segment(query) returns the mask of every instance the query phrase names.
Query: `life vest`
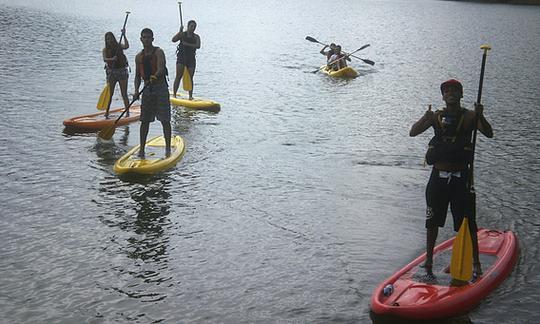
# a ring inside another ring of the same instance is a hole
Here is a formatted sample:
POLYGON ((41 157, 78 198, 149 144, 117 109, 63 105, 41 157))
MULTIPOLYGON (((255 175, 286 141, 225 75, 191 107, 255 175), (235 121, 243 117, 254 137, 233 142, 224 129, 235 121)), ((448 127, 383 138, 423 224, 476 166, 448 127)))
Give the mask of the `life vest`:
POLYGON ((450 114, 442 109, 435 112, 436 122, 433 126, 435 134, 428 144, 428 149, 426 155, 426 163, 430 165, 439 162, 444 162, 468 165, 471 161, 472 155, 472 148, 470 132, 465 131, 463 126, 466 109, 462 108, 457 114, 450 114))
POLYGON ((112 57, 117 56, 117 60, 113 62, 108 62, 107 65, 108 68, 121 68, 126 67, 128 66, 128 62, 122 48, 118 45, 116 48, 108 49, 107 47, 106 51, 106 55, 108 58, 112 57))
POLYGON ((177 57, 181 57, 185 59, 191 59, 191 60, 195 58, 196 48, 189 46, 184 46, 183 42, 186 41, 190 43, 196 43, 196 38, 194 34, 193 37, 189 37, 187 32, 183 32, 182 37, 179 44, 178 44, 176 53, 177 57))
POLYGON ((157 66, 157 55, 155 55, 155 53, 158 48, 159 47, 154 47, 153 51, 149 54, 145 54, 144 48, 141 52, 142 56, 140 62, 137 64, 139 64, 139 68, 140 76, 143 80, 148 81, 151 75, 155 75, 157 71, 158 67, 157 66))

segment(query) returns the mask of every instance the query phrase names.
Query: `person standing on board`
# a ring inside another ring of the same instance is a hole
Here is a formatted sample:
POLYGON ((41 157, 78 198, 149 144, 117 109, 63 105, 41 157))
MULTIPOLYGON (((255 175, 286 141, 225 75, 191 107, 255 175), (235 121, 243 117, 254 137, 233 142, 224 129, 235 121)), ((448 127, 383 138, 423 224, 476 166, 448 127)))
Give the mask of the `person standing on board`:
POLYGON ((330 59, 334 53, 336 45, 333 43, 332 42, 329 46, 327 45, 324 46, 320 51, 321 54, 326 56, 327 62, 327 63, 330 62, 330 59), (326 48, 329 48, 327 51, 326 48))
POLYGON ((432 111, 430 106, 423 116, 413 125, 410 131, 410 136, 414 137, 433 127, 435 135, 431 140, 426 155, 426 162, 433 166, 429 181, 426 190, 426 200, 427 206, 425 226, 427 230, 426 249, 426 261, 424 265, 427 277, 434 280, 433 267, 433 252, 438 234, 438 227, 444 227, 449 203, 453 218, 454 231, 458 231, 462 223, 464 216, 468 217, 473 248, 473 273, 479 277, 482 273, 479 257, 476 219, 468 189, 469 166, 472 156, 472 135, 476 117, 478 130, 488 138, 494 137, 492 127, 483 115, 484 106, 475 102, 474 111, 463 108, 460 101, 463 96, 463 87, 459 81, 452 79, 442 83, 440 87, 442 98, 446 105, 442 110, 432 111))
MULTIPOLYGON (((184 72, 184 68, 187 67, 191 80, 192 85, 196 66, 196 50, 200 49, 201 43, 199 35, 195 34, 194 32, 198 24, 194 20, 190 20, 187 27, 187 31, 183 33, 183 26, 180 27, 180 31, 172 37, 172 42, 180 41, 180 42, 177 48, 177 53, 176 74, 173 86, 173 96, 176 97, 180 82, 184 72)), ((193 100, 193 88, 189 92, 189 100, 193 100)))
MULTIPOLYGON (((129 43, 125 34, 125 29, 122 29, 122 34, 124 35, 123 44, 119 44, 112 32, 107 32, 105 35, 105 46, 102 51, 103 60, 106 64, 105 69, 106 69, 107 81, 110 91, 110 99, 113 96, 116 84, 119 83, 121 93, 125 108, 128 109, 129 101, 127 92, 128 74, 128 62, 123 50, 129 49, 129 43)), ((109 100, 105 113, 105 118, 108 118, 111 100, 109 100)), ((129 110, 126 111, 126 116, 129 116, 129 110)))
POLYGON ((171 150, 171 126, 170 122, 171 116, 168 85, 166 79, 167 72, 165 55, 162 49, 153 45, 153 33, 151 29, 146 28, 141 31, 141 41, 143 45, 143 50, 137 54, 135 59, 136 69, 134 84, 135 89, 134 100, 139 97, 139 88, 141 83, 141 79, 144 80, 145 86, 142 94, 140 119, 141 123, 140 130, 140 144, 139 157, 144 159, 145 153, 145 146, 150 124, 156 118, 161 122, 166 145, 166 156, 170 156, 171 150))

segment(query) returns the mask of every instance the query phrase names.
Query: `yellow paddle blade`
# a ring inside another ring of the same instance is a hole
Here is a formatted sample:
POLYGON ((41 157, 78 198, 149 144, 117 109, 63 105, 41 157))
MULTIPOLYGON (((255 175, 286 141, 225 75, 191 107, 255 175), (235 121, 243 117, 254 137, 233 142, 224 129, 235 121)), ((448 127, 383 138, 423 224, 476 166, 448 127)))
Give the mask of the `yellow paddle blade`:
POLYGON ((98 100, 96 108, 99 110, 106 110, 109 104, 111 98, 110 97, 110 90, 108 82, 102 91, 98 100))
POLYGON ((116 127, 116 123, 115 123, 111 126, 109 126, 99 131, 98 134, 99 137, 104 140, 110 140, 114 134, 115 132, 116 127))
POLYGON ((184 70, 182 78, 183 82, 183 89, 186 91, 191 91, 193 88, 193 86, 191 78, 189 71, 187 67, 185 67, 184 70))
POLYGON ((472 241, 467 218, 465 217, 457 235, 453 243, 452 254, 450 268, 450 272, 452 279, 462 281, 469 281, 471 278, 473 273, 472 256, 472 241))

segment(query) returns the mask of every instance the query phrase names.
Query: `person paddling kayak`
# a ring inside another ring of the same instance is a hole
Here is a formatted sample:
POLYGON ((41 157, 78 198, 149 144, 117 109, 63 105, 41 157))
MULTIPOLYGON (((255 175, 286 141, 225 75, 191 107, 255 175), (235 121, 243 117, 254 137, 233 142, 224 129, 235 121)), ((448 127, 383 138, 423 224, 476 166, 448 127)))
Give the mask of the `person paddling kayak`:
MULTIPOLYGON (((110 89, 110 99, 113 96, 116 83, 119 83, 121 93, 125 107, 128 109, 129 101, 127 92, 128 74, 128 61, 123 51, 129 48, 129 43, 125 34, 125 29, 122 29, 123 39, 123 44, 118 43, 113 33, 108 31, 105 35, 105 46, 102 51, 103 60, 106 64, 105 66, 108 84, 110 89)), ((109 99, 105 113, 105 117, 108 118, 111 101, 109 99)), ((129 116, 129 110, 127 110, 126 117, 129 116)))
POLYGON ((327 62, 331 65, 328 67, 336 71, 341 69, 347 67, 347 65, 346 60, 351 61, 350 57, 345 55, 341 50, 341 46, 340 45, 336 45, 334 52, 330 58, 329 62, 327 62))
POLYGON ((474 121, 477 120, 477 129, 488 138, 493 138, 493 129, 483 114, 484 106, 475 102, 474 112, 461 107, 461 99, 463 95, 463 86, 459 81, 452 79, 442 83, 440 87, 442 98, 446 105, 442 110, 432 111, 430 106, 423 116, 413 125, 410 131, 410 136, 414 137, 433 127, 435 135, 431 140, 426 155, 426 162, 433 166, 429 181, 426 190, 426 202, 427 206, 425 226, 427 230, 426 247, 426 261, 424 266, 428 280, 435 279, 433 272, 433 251, 438 234, 438 227, 444 227, 449 203, 453 218, 454 230, 458 231, 464 217, 468 218, 473 250, 473 273, 479 277, 482 273, 478 250, 477 226, 474 209, 469 194, 468 183, 470 174, 468 168, 472 158, 472 135, 474 128, 474 121))
MULTIPOLYGON (((183 30, 183 26, 180 27, 180 31, 172 37, 172 42, 180 41, 177 50, 176 74, 173 86, 173 96, 176 97, 179 86, 185 67, 188 69, 192 85, 196 66, 196 50, 200 49, 201 43, 199 35, 195 34, 194 32, 198 24, 193 20, 189 20, 186 33, 183 30)), ((189 99, 193 101, 193 91, 192 88, 189 92, 189 99)))
POLYGON ((330 62, 330 59, 334 53, 336 45, 335 43, 331 43, 330 45, 325 45, 320 51, 320 53, 326 57, 327 61, 327 63, 330 62), (330 48, 327 50, 325 49, 330 48))

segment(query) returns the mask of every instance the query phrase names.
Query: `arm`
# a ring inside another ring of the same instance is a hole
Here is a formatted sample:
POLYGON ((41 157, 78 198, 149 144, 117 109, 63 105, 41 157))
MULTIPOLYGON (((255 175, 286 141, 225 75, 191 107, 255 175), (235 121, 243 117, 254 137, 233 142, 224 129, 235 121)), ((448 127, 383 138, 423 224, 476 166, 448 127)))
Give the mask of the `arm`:
POLYGON ((494 137, 493 136, 493 131, 491 126, 483 114, 483 112, 484 108, 482 104, 479 104, 475 103, 475 111, 477 118, 477 127, 479 131, 487 137, 490 138, 494 137))
POLYGON ((409 135, 412 137, 416 136, 422 133, 426 130, 432 125, 434 117, 434 113, 431 109, 431 105, 429 105, 428 109, 422 117, 415 123, 413 125, 411 128, 409 135))
POLYGON ((138 64, 140 60, 140 54, 137 54, 135 59, 136 71, 134 79, 134 93, 133 95, 134 99, 138 99, 139 97, 139 90, 141 82, 141 79, 139 67, 140 64, 138 64))
POLYGON ((112 57, 107 57, 106 54, 107 56, 106 52, 106 48, 103 48, 102 52, 103 60, 106 63, 111 63, 115 61, 116 61, 117 58, 116 55, 112 57))
POLYGON ((181 26, 179 32, 173 36, 172 41, 172 42, 176 42, 182 39, 183 33, 183 26, 181 26))
POLYGON ((329 46, 327 45, 326 45, 320 50, 320 54, 325 55, 329 54, 328 53, 328 52, 324 50, 329 46))

